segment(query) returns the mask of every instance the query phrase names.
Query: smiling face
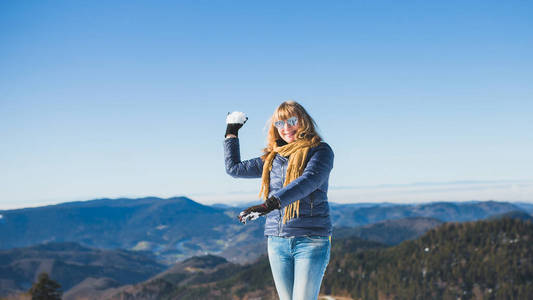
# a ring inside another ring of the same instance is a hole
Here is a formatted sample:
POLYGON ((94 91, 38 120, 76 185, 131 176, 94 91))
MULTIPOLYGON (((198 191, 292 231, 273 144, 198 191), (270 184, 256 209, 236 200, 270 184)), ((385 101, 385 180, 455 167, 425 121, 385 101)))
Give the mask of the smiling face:
POLYGON ((297 142, 301 140, 317 141, 321 141, 321 138, 316 131, 316 125, 314 121, 304 108, 296 102, 291 100, 288 100, 279 105, 274 111, 273 115, 268 121, 268 125, 267 146, 264 150, 265 155, 262 156, 263 159, 277 147, 280 145, 278 141, 282 140, 288 143, 297 142))
POLYGON ((280 120, 276 122, 275 123, 278 133, 283 140, 288 143, 294 142, 297 138, 297 132, 299 128, 299 125, 297 117, 292 117, 285 120, 280 120))

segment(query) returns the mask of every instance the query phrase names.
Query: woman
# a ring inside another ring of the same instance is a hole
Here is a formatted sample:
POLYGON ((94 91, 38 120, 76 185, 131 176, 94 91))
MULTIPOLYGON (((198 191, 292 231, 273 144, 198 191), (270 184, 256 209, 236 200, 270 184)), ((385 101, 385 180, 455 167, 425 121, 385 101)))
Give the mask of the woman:
POLYGON ((329 174, 333 166, 333 150, 320 138, 315 129, 315 122, 301 105, 293 101, 286 101, 277 108, 271 118, 266 147, 263 156, 244 161, 240 161, 238 131, 248 119, 243 113, 237 112, 228 115, 225 145, 225 160, 226 172, 233 177, 250 178, 262 178, 260 196, 265 200, 262 204, 250 207, 240 213, 239 220, 244 223, 266 214, 265 234, 268 238, 268 255, 277 291, 280 299, 317 299, 323 275, 329 260, 331 244, 331 225, 327 195, 329 174))

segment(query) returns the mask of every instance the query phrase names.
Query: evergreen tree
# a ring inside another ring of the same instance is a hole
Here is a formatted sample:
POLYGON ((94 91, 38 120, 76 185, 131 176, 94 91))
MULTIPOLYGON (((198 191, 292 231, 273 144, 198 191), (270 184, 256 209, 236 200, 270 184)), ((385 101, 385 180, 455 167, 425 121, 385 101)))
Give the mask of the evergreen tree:
POLYGON ((61 285, 51 279, 50 279, 47 273, 41 273, 38 277, 38 281, 30 288, 29 292, 33 300, 61 300, 62 293, 60 290, 61 285))

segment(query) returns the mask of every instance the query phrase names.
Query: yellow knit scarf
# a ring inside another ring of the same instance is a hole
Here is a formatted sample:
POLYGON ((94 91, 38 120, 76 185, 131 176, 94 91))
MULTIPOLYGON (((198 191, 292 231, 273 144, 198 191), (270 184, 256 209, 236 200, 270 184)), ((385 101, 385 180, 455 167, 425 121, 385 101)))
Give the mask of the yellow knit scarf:
MULTIPOLYGON (((310 148, 318 146, 321 141, 314 141, 303 139, 278 147, 274 147, 273 151, 266 156, 263 167, 261 190, 260 191, 260 197, 266 200, 269 194, 270 174, 273 161, 277 153, 283 156, 289 156, 289 160, 284 183, 284 187, 303 174, 305 168, 306 158, 310 148)), ((299 199, 284 208, 283 225, 288 220, 299 217, 299 199)))

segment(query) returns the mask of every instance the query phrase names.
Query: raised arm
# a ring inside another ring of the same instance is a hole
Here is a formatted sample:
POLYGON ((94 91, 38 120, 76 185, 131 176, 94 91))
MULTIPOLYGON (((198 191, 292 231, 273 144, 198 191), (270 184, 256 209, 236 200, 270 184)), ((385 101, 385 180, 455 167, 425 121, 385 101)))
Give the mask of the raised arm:
POLYGON ((238 134, 239 129, 245 124, 248 119, 244 113, 236 111, 227 115, 226 120, 227 126, 225 136, 224 146, 225 164, 226 172, 233 177, 244 178, 256 178, 261 177, 262 173, 263 163, 260 157, 244 161, 241 161, 238 134))
POLYGON ((225 164, 226 172, 233 177, 238 178, 260 178, 262 174, 263 164, 263 160, 259 157, 248 160, 242 161, 241 162, 240 155, 239 138, 226 138, 224 142, 224 146, 225 164))

